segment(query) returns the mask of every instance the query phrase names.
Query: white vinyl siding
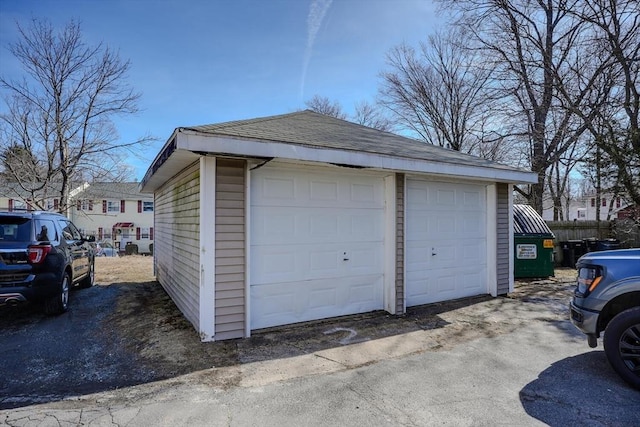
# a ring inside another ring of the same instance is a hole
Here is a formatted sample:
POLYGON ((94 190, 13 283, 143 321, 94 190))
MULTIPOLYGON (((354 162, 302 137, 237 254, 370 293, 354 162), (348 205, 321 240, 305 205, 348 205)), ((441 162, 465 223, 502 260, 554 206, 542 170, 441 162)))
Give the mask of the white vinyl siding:
POLYGON ((200 208, 199 163, 196 162, 171 179, 155 193, 155 203, 154 254, 155 258, 156 276, 158 280, 185 316, 198 330, 199 326, 199 283, 200 279, 199 266, 199 212, 200 208))

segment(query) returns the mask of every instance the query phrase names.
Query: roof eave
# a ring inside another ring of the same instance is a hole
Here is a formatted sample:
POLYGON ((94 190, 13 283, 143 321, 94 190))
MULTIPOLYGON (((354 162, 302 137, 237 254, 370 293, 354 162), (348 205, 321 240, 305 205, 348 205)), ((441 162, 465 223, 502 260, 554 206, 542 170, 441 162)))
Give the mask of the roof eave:
POLYGON ((514 168, 502 168, 405 158, 367 152, 316 147, 277 141, 239 138, 202 132, 183 128, 176 128, 152 163, 140 184, 140 192, 145 193, 152 193, 170 178, 205 154, 246 157, 251 158, 271 158, 339 164, 409 173, 472 178, 486 181, 516 184, 529 184, 538 182, 537 173, 514 168))
POLYGON ((217 135, 206 134, 190 131, 183 131, 178 134, 178 147, 192 152, 231 155, 246 157, 273 158, 340 164, 362 167, 397 171, 407 173, 444 175, 449 176, 460 176, 498 182, 517 184, 528 184, 537 182, 537 174, 532 172, 513 168, 502 168, 440 162, 418 159, 412 159, 359 151, 323 148, 273 141, 243 139, 217 135))

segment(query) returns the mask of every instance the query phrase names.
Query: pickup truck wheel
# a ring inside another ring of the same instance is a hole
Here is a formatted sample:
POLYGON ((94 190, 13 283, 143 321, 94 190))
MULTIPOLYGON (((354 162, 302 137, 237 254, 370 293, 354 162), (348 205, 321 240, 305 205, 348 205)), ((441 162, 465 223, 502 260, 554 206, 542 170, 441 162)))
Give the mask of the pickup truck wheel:
POLYGON ((606 355, 613 369, 628 383, 635 388, 640 389, 640 307, 636 307, 624 311, 615 316, 609 323, 606 329, 603 341, 606 355))
POLYGON ((53 297, 45 301, 44 310, 46 314, 51 315, 61 314, 67 311, 68 307, 69 291, 70 281, 69 274, 65 272, 63 275, 60 285, 60 292, 53 297))
POLYGON ((89 272, 88 274, 79 284, 81 288, 89 288, 93 286, 94 286, 95 274, 95 263, 93 262, 92 261, 89 267, 89 272))

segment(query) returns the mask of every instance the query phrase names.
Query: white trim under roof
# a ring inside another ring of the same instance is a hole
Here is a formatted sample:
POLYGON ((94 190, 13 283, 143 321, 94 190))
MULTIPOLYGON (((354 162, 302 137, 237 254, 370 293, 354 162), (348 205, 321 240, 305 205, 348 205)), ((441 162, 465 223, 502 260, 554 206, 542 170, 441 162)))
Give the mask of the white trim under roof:
POLYGON ((194 156, 209 154, 213 155, 309 161, 402 172, 407 173, 433 174, 443 176, 473 178, 478 180, 518 184, 530 184, 539 182, 537 173, 508 167, 486 167, 467 164, 397 157, 361 151, 318 148, 298 144, 270 141, 235 138, 182 130, 173 134, 147 172, 141 184, 141 192, 152 192, 174 174, 188 165, 187 161, 194 162, 194 156))

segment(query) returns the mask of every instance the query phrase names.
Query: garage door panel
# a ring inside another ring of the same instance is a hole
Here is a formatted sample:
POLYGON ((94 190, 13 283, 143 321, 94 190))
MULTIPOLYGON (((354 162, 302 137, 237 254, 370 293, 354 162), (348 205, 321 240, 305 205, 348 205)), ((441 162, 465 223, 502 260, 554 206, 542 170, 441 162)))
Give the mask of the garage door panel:
POLYGON ((479 283, 483 283, 483 278, 481 273, 476 270, 472 269, 465 269, 461 274, 460 283, 460 287, 467 290, 467 294, 462 296, 470 296, 478 294, 476 291, 479 283))
POLYGON ((296 197, 296 184, 293 177, 285 177, 267 176, 261 181, 256 196, 259 199, 264 199, 269 200, 273 203, 283 203, 288 200, 290 202, 295 201, 296 197))
POLYGON ((371 275, 357 278, 346 279, 337 286, 329 285, 325 279, 263 285, 252 288, 252 301, 259 301, 261 304, 252 305, 252 315, 251 328, 254 329, 304 321, 313 320, 375 310, 380 308, 379 301, 382 297, 382 279, 377 275, 371 275))
POLYGON ((384 207, 383 178, 357 174, 345 173, 327 169, 327 173, 297 168, 267 167, 252 173, 251 204, 251 325, 253 329, 381 309, 383 305, 384 207))
POLYGON ((313 213, 309 213, 309 208, 300 207, 294 208, 287 208, 285 213, 281 207, 258 207, 253 209, 252 214, 255 218, 251 232, 252 245, 296 243, 297 242, 333 242, 337 243, 346 242, 374 242, 382 240, 384 236, 383 223, 383 213, 381 209, 374 210, 348 209, 341 210, 333 209, 316 209, 313 213))
POLYGON ((407 306, 417 305, 486 293, 486 191, 485 186, 457 183, 433 182, 411 179, 407 183, 406 282, 407 306))
POLYGON ((475 266, 480 265, 484 262, 486 262, 485 257, 486 245, 484 240, 476 239, 467 239, 464 243, 461 248, 460 253, 461 254, 460 261, 461 265, 469 264, 475 266))
POLYGON ((352 244, 348 250, 337 249, 334 244, 286 245, 258 246, 252 248, 252 266, 251 270, 252 284, 261 284, 275 282, 287 282, 299 280, 312 280, 320 278, 334 279, 347 275, 353 276, 369 274, 373 271, 380 272, 383 254, 379 247, 364 242, 357 244, 352 244))
POLYGON ((254 175, 260 175, 259 179, 252 180, 252 206, 289 206, 324 207, 328 204, 338 204, 343 207, 372 208, 378 208, 383 204, 384 198, 383 187, 377 182, 372 182, 371 176, 344 175, 337 172, 320 173, 308 172, 302 172, 296 169, 279 168, 257 170, 254 175))
POLYGON ((481 199, 481 195, 479 191, 465 191, 461 194, 463 194, 463 207, 470 208, 474 209, 482 207, 481 199))

